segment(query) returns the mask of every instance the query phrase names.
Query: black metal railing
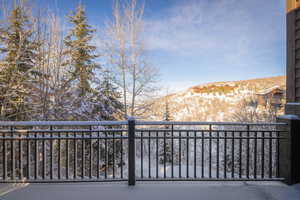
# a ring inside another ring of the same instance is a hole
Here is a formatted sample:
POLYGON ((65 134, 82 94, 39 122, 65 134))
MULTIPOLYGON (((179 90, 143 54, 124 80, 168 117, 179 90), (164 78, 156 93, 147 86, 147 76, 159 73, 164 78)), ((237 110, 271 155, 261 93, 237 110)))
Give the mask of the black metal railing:
POLYGON ((1 182, 65 182, 88 181, 123 181, 127 180, 127 163, 125 159, 127 156, 127 141, 127 121, 123 122, 5 122, 1 123, 0 138, 0 172, 1 182))
POLYGON ((199 122, 148 122, 136 121, 137 127, 135 131, 136 146, 137 150, 136 161, 137 180, 142 180, 147 181, 156 180, 282 180, 279 173, 279 141, 286 138, 283 137, 284 130, 279 130, 278 126, 284 124, 276 123, 221 123, 199 122))
POLYGON ((235 123, 201 122, 157 122, 137 121, 130 119, 128 121, 108 122, 0 122, 0 182, 71 182, 94 181, 128 181, 129 185, 134 185, 136 180, 140 181, 205 180, 282 180, 279 168, 279 153, 280 141, 285 139, 284 134, 285 130, 279 127, 286 127, 285 123, 235 123))

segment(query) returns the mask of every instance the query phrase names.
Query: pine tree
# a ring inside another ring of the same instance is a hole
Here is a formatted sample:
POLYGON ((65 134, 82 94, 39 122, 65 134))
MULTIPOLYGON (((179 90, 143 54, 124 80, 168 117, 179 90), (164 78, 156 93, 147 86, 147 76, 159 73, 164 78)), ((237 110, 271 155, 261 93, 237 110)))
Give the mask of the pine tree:
POLYGON ((1 46, 0 51, 2 59, 0 65, 0 100, 1 120, 25 120, 29 118, 30 112, 30 105, 31 101, 30 97, 31 89, 31 85, 35 82, 35 78, 39 75, 35 69, 35 63, 36 51, 39 45, 39 43, 34 40, 33 26, 26 12, 26 8, 22 5, 15 5, 9 17, 7 27, 3 24, 0 30, 0 38, 1 46))
POLYGON ((91 92, 91 85, 90 80, 92 80, 94 70, 98 66, 92 61, 99 56, 93 53, 96 49, 96 47, 89 44, 92 39, 92 34, 96 31, 88 25, 86 16, 85 11, 82 5, 79 5, 76 10, 76 13, 73 12, 69 17, 70 22, 74 25, 74 28, 70 30, 70 33, 66 37, 64 41, 66 46, 68 49, 65 53, 69 58, 65 64, 71 66, 71 80, 76 82, 77 86, 76 86, 79 91, 79 96, 83 97, 91 92))
POLYGON ((103 121, 104 120, 120 120, 122 117, 122 111, 124 106, 123 105, 120 100, 122 94, 118 91, 118 87, 114 84, 114 79, 111 74, 109 70, 105 70, 102 76, 102 80, 99 80, 99 84, 98 85, 95 89, 97 98, 97 102, 99 102, 98 106, 97 107, 97 112, 103 121))
MULTIPOLYGON (((160 162, 163 163, 164 163, 164 156, 165 158, 165 162, 171 162, 172 159, 171 148, 170 140, 168 139, 171 135, 169 131, 165 131, 163 136, 166 137, 165 142, 161 142, 162 151, 160 153, 160 162)), ((165 104, 164 121, 170 121, 172 119, 169 108, 169 102, 167 98, 166 97, 165 104)), ((170 127, 169 125, 165 125, 165 129, 170 129, 170 127)))
MULTIPOLYGON (((171 120, 171 116, 169 108, 169 103, 168 99, 166 99, 165 106, 164 121, 170 121, 171 120)), ((166 126, 167 130, 169 127, 167 124, 166 126)))

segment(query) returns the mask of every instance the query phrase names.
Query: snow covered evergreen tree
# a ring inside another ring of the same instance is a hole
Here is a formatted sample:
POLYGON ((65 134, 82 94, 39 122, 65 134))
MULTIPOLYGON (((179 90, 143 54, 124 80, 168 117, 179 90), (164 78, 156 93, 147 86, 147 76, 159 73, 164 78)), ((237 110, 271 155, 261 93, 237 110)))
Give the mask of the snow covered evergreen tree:
POLYGON ((69 31, 71 32, 65 37, 65 43, 68 49, 65 53, 69 55, 69 58, 66 64, 70 64, 73 68, 71 72, 73 80, 77 82, 77 87, 80 93, 80 96, 84 96, 91 91, 91 85, 90 81, 94 75, 93 73, 97 65, 93 60, 99 56, 93 53, 96 49, 96 47, 89 44, 92 39, 92 34, 95 30, 91 28, 91 26, 87 24, 87 20, 83 6, 79 5, 76 10, 76 13, 71 13, 74 15, 69 16, 71 22, 75 27, 69 31))
MULTIPOLYGON (((163 163, 164 163, 164 158, 166 162, 171 162, 172 158, 171 149, 171 143, 170 139, 167 138, 171 136, 171 132, 169 131, 167 131, 163 133, 164 135, 162 136, 166 137, 166 139, 160 143, 161 148, 160 155, 160 162, 163 163)), ((169 108, 169 102, 167 98, 166 97, 165 108, 164 117, 164 121, 171 121, 172 119, 169 108)), ((170 129, 173 128, 168 125, 165 125, 165 129, 170 129)))
POLYGON ((102 80, 98 80, 98 84, 96 88, 95 88, 97 100, 99 102, 101 102, 101 106, 96 107, 96 112, 100 114, 101 119, 106 120, 120 120, 122 117, 123 105, 121 101, 120 102, 121 97, 121 93, 119 92, 118 88, 114 83, 114 78, 111 74, 109 70, 104 70, 102 73, 102 80))
MULTIPOLYGON (((165 121, 171 121, 172 119, 169 108, 169 101, 166 97, 165 107, 164 120, 165 121)), ((169 128, 168 124, 167 126, 166 124, 166 128, 169 128)))
POLYGON ((30 119, 31 107, 31 101, 30 96, 32 85, 39 74, 36 70, 35 66, 37 50, 40 44, 35 41, 33 27, 29 17, 26 12, 26 7, 22 4, 18 5, 15 5, 10 14, 7 25, 3 23, 0 28, 0 38, 1 46, 0 51, 2 59, 0 63, 0 114, 1 120, 26 120, 30 119))
POLYGON ((82 5, 79 5, 76 10, 77 11, 72 13, 69 17, 70 21, 74 26, 69 33, 65 38, 64 42, 67 48, 64 54, 68 57, 64 65, 69 65, 71 70, 70 71, 70 80, 68 81, 72 88, 72 93, 73 93, 71 101, 73 119, 80 120, 90 120, 94 119, 92 115, 93 109, 94 106, 100 102, 95 102, 94 91, 93 87, 91 86, 94 79, 96 67, 100 67, 93 60, 99 56, 94 53, 96 47, 90 44, 95 30, 91 28, 87 21, 84 8, 82 5))

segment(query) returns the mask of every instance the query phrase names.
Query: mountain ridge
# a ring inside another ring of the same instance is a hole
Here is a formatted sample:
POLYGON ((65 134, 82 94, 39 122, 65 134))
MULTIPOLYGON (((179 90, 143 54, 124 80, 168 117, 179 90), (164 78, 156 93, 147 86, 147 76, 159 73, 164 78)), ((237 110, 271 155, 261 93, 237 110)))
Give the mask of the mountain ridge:
POLYGON ((259 78, 244 80, 211 82, 190 87, 185 90, 167 95, 158 99, 154 100, 153 104, 147 117, 154 120, 163 120, 166 110, 166 104, 168 104, 168 108, 173 120, 178 120, 183 121, 187 120, 196 121, 231 121, 232 116, 237 110, 237 106, 245 99, 256 97, 264 91, 267 91, 273 88, 279 88, 285 91, 285 84, 286 76, 273 76, 275 77, 259 78))

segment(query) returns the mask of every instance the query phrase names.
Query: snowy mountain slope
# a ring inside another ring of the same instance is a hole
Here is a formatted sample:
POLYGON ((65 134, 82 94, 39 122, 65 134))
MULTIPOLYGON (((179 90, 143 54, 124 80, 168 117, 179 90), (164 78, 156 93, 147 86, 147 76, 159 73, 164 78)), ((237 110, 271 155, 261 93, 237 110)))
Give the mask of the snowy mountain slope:
POLYGON ((263 91, 268 91, 273 88, 280 88, 285 90, 285 76, 276 76, 278 77, 263 78, 248 80, 208 83, 192 87, 184 91, 168 95, 164 97, 155 100, 147 118, 154 120, 163 120, 166 109, 166 104, 168 104, 169 110, 172 120, 208 121, 232 121, 232 114, 235 113, 238 108, 238 104, 243 100, 255 97, 263 91))

